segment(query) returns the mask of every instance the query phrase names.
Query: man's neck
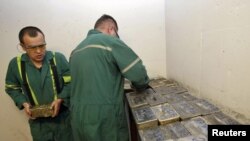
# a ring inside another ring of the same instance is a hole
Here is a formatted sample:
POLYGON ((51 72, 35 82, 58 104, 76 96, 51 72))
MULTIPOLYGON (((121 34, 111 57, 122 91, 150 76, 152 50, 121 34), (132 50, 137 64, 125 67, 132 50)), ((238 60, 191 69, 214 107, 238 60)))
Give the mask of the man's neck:
POLYGON ((39 62, 33 61, 32 62, 36 68, 40 69, 42 66, 43 62, 39 62))

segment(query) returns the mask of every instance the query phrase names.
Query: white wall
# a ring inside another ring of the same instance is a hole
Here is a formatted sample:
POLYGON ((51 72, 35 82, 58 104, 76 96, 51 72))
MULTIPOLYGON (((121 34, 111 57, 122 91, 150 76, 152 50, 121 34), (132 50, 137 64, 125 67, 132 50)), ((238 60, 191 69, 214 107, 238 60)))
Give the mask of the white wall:
POLYGON ((182 83, 197 95, 211 100, 220 106, 229 109, 239 117, 250 119, 250 105, 249 101, 250 97, 250 42, 250 0, 204 0, 200 1, 194 0, 166 0, 166 23, 167 69, 167 76, 182 83))
POLYGON ((24 115, 22 111, 18 111, 9 97, 4 93, 5 78, 7 67, 10 59, 19 53, 16 47, 18 43, 18 32, 22 27, 30 25, 37 26, 43 30, 46 36, 47 46, 49 50, 60 51, 69 57, 70 53, 81 40, 85 38, 89 29, 93 28, 95 21, 104 13, 112 15, 117 20, 119 27, 119 32, 121 39, 127 43, 141 58, 144 62, 150 76, 152 77, 160 75, 162 76, 166 76, 166 49, 165 44, 166 40, 165 33, 165 25, 164 0, 91 0, 0 0, 0 24, 1 62, 0 74, 1 82, 0 88, 1 92, 0 97, 0 140, 8 141, 12 140, 25 141, 31 140, 26 116, 24 115))

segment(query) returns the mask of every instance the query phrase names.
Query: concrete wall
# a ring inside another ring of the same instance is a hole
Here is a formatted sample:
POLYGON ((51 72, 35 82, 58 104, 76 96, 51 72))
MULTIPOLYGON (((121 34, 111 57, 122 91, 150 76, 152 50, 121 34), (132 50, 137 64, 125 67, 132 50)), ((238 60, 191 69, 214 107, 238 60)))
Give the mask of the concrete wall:
POLYGON ((160 75, 176 80, 186 86, 192 92, 196 95, 210 100, 220 106, 233 112, 239 118, 250 119, 250 106, 249 102, 250 96, 250 74, 250 64, 248 60, 250 60, 250 39, 250 0, 244 0, 165 0, 125 0, 70 0, 72 1, 64 0, 26 0, 22 1, 18 0, 0 0, 0 37, 1 49, 0 88, 1 92, 0 97, 0 140, 10 140, 27 141, 31 140, 27 119, 22 110, 18 111, 8 96, 4 93, 4 81, 8 63, 10 59, 19 53, 16 47, 18 40, 17 36, 20 29, 25 26, 30 25, 38 26, 44 31, 48 45, 48 49, 63 52, 68 58, 72 49, 85 37, 88 30, 92 28, 96 19, 104 13, 112 15, 117 21, 119 25, 119 33, 121 37, 142 59, 151 77, 160 75))
POLYGON ((166 40, 165 33, 165 25, 164 0, 125 0, 56 0, 0 0, 0 36, 1 50, 0 87, 1 92, 0 97, 0 141, 27 141, 31 140, 30 132, 27 122, 27 118, 23 113, 23 111, 18 111, 9 97, 5 93, 4 89, 5 81, 5 77, 9 60, 13 57, 19 54, 17 47, 18 41, 18 32, 22 27, 30 25, 37 26, 43 30, 46 36, 47 48, 54 51, 60 51, 69 57, 70 53, 86 35, 89 29, 93 28, 95 21, 104 13, 112 15, 117 20, 119 27, 119 34, 122 40, 128 44, 141 58, 144 62, 150 76, 152 77, 160 75, 162 76, 166 76, 166 49, 165 44, 166 40))
POLYGON ((250 42, 250 0, 170 0, 166 0, 166 25, 167 69, 167 74, 168 78, 174 79, 180 82, 191 90, 192 92, 201 97, 209 99, 214 102, 219 106, 231 111, 235 114, 237 118, 245 118, 250 119, 250 105, 249 101, 250 97, 250 46, 249 48, 250 42))

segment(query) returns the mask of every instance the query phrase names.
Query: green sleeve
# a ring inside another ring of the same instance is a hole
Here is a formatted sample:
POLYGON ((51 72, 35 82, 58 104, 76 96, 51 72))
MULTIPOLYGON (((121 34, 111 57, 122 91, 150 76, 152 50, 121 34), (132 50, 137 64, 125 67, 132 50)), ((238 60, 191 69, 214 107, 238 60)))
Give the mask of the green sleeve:
POLYGON ((5 90, 7 94, 11 97, 15 104, 19 109, 23 109, 23 108, 22 104, 25 102, 28 102, 27 97, 23 94, 21 84, 21 80, 20 75, 18 70, 16 58, 13 58, 10 62, 8 68, 5 81, 5 90))
POLYGON ((67 60, 64 55, 60 53, 57 53, 55 54, 56 58, 57 68, 61 70, 57 70, 61 73, 58 74, 60 74, 60 78, 62 82, 62 89, 60 93, 58 94, 58 98, 60 98, 64 100, 64 103, 63 104, 68 107, 69 106, 70 96, 70 83, 71 79, 70 75, 69 64, 67 60))
POLYGON ((138 90, 142 90, 146 88, 148 85, 149 79, 144 65, 143 64, 141 59, 137 56, 135 52, 124 43, 121 40, 117 39, 117 42, 115 42, 112 49, 112 53, 116 63, 118 66, 124 77, 131 81, 133 86, 138 90))

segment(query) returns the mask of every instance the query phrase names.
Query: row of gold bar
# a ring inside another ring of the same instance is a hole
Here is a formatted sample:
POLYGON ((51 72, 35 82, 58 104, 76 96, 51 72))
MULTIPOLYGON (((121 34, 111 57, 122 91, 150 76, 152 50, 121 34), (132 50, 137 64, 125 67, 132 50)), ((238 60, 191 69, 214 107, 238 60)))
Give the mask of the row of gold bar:
POLYGON ((151 80, 149 84, 153 89, 148 89, 142 92, 132 92, 126 93, 127 100, 131 109, 133 116, 135 122, 142 141, 163 141, 170 140, 174 141, 191 140, 207 140, 207 125, 220 124, 240 124, 239 122, 220 111, 220 109, 213 104, 206 100, 198 98, 194 96, 185 88, 180 85, 176 82, 162 78, 156 78, 151 80))

